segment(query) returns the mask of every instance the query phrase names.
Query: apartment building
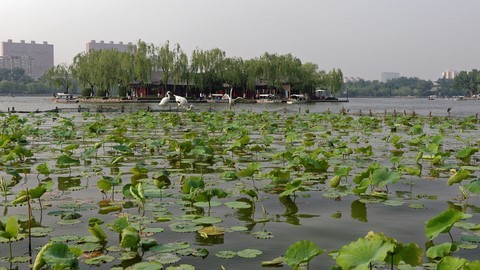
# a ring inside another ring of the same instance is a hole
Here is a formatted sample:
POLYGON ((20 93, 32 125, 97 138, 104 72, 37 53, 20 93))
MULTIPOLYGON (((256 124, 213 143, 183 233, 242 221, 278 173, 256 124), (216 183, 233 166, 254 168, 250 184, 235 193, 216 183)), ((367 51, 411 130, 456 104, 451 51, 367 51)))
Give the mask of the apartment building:
POLYGON ((23 39, 19 42, 14 42, 10 39, 6 42, 2 42, 0 53, 1 53, 0 68, 21 68, 25 70, 25 74, 35 79, 42 77, 45 73, 47 71, 54 66, 54 46, 45 41, 42 43, 36 43, 34 40, 27 44, 23 39))
POLYGON ((135 45, 134 45, 130 42, 126 44, 122 43, 124 42, 115 43, 112 41, 106 43, 102 40, 99 42, 94 41, 96 40, 92 40, 86 44, 86 52, 103 50, 110 49, 114 49, 121 52, 128 52, 131 48, 135 48, 135 45))

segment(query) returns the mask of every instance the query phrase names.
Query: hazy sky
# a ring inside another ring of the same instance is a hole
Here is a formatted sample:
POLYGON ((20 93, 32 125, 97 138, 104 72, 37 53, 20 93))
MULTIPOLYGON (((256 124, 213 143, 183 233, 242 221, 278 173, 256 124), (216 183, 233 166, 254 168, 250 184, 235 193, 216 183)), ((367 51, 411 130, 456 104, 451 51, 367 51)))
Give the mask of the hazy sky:
POLYGON ((54 45, 56 63, 70 63, 76 54, 85 50, 86 43, 92 40, 136 43, 140 40, 160 46, 169 40, 171 44, 178 43, 189 56, 194 48, 207 49, 219 48, 225 51, 228 57, 257 58, 265 52, 283 54, 290 53, 305 62, 317 63, 319 68, 327 71, 333 68, 341 68, 345 76, 359 77, 370 80, 380 79, 381 71, 399 72, 402 76, 436 80, 442 72, 450 69, 467 70, 480 67, 480 36, 477 29, 480 25, 480 0, 311 0, 94 0, 2 0, 0 12, 0 41, 11 39, 15 42, 26 41, 47 42, 54 45))

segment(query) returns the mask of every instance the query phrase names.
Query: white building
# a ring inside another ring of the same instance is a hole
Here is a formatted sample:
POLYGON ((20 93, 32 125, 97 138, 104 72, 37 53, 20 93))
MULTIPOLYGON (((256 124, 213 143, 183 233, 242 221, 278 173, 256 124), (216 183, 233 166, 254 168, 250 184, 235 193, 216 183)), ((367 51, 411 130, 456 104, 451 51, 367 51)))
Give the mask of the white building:
POLYGON ((37 43, 34 41, 27 43, 22 39, 18 44, 10 39, 6 42, 2 42, 1 53, 2 58, 0 67, 7 68, 22 68, 25 70, 25 74, 35 79, 37 79, 44 75, 46 71, 47 71, 54 66, 54 48, 52 44, 48 44, 45 40, 43 43, 37 43))
POLYGON ((105 43, 103 40, 97 43, 95 40, 92 40, 86 44, 86 52, 103 50, 110 49, 114 49, 121 52, 127 52, 131 50, 131 48, 137 47, 130 42, 127 44, 122 43, 124 42, 115 43, 112 41, 108 42, 110 43, 105 43))
POLYGON ((400 74, 396 72, 382 72, 381 75, 381 82, 385 82, 391 79, 395 79, 400 78, 400 74))
POLYGON ((458 73, 458 71, 454 70, 450 70, 442 72, 442 74, 441 78, 446 79, 455 79, 455 78, 458 73))

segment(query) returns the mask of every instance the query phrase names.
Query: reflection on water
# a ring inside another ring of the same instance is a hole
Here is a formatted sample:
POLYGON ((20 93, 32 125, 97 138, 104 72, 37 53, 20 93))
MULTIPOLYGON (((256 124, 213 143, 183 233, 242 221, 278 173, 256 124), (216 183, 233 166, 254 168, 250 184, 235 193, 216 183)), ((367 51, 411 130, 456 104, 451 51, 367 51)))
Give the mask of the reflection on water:
POLYGON ((367 209, 365 203, 360 202, 360 200, 353 200, 351 204, 351 217, 354 219, 364 222, 368 222, 367 215, 367 209))

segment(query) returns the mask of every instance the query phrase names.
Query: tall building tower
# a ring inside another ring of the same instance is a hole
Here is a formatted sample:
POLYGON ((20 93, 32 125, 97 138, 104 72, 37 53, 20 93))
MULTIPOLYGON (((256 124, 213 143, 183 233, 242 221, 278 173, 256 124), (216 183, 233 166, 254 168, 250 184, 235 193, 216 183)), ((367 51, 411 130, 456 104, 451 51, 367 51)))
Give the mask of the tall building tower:
POLYGON ((381 75, 381 82, 385 82, 391 79, 395 79, 400 78, 400 74, 396 72, 382 72, 381 75))
POLYGON ((135 48, 135 45, 134 45, 130 42, 127 44, 122 43, 124 42, 115 43, 112 41, 108 42, 110 43, 105 43, 103 40, 98 43, 94 40, 92 40, 86 44, 86 52, 103 50, 110 49, 114 49, 121 52, 128 52, 131 48, 135 48))
POLYGON ((3 68, 21 68, 25 70, 25 74, 35 79, 37 79, 44 75, 46 71, 54 66, 54 48, 52 44, 48 44, 45 40, 43 43, 37 43, 34 41, 27 43, 22 39, 18 44, 10 39, 6 42, 2 42, 1 52, 3 68))
POLYGON ((447 70, 449 71, 442 72, 442 78, 445 79, 455 79, 455 78, 458 73, 456 70, 447 70))

